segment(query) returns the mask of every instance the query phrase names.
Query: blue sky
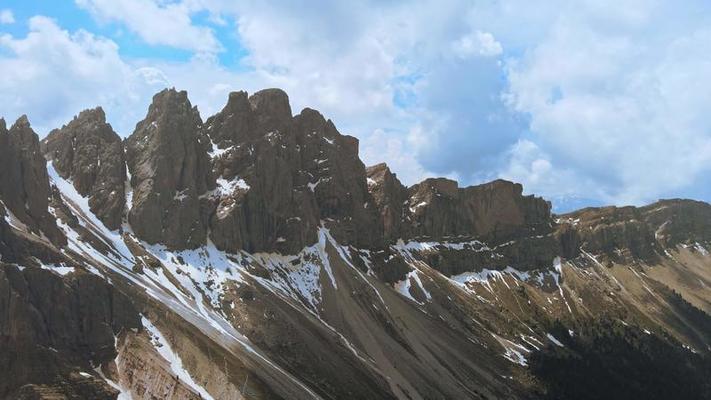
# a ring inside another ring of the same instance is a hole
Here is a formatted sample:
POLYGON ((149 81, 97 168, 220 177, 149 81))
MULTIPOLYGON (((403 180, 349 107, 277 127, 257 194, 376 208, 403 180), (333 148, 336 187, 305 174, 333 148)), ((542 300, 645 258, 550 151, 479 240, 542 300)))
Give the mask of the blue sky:
POLYGON ((230 91, 281 87, 289 94, 295 113, 307 106, 319 109, 343 131, 361 139, 361 156, 368 165, 385 160, 407 185, 429 176, 448 176, 466 185, 501 178, 522 182, 526 192, 550 198, 558 210, 598 204, 642 204, 662 198, 681 197, 711 200, 711 12, 708 1, 603 0, 549 1, 532 6, 529 1, 362 1, 356 2, 185 0, 0 0, 0 114, 10 122, 25 113, 41 137, 85 108, 102 105, 116 132, 126 137, 145 113, 153 93, 169 85, 186 90, 204 119, 222 108, 230 91))

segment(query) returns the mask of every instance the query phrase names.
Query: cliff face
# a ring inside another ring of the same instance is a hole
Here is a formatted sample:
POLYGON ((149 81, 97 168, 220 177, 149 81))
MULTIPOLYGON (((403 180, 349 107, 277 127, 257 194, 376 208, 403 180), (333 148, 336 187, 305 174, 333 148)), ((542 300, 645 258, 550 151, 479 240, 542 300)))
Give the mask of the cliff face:
POLYGON ((223 110, 203 121, 185 92, 167 89, 155 95, 146 116, 123 142, 112 130, 100 108, 85 111, 40 142, 24 116, 9 129, 0 119, 0 368, 0 398, 152 398, 279 399, 349 398, 360 399, 499 398, 516 399, 583 398, 586 390, 609 399, 617 393, 588 383, 624 377, 630 384, 609 386, 632 397, 649 398, 651 394, 677 392, 684 398, 711 392, 706 380, 711 349, 711 205, 687 200, 665 200, 643 207, 590 208, 563 215, 551 215, 549 202, 524 193, 521 185, 501 180, 464 188, 450 179, 431 178, 407 188, 384 163, 366 168, 358 157, 358 139, 340 133, 332 121, 310 108, 293 115, 287 94, 277 89, 231 93, 223 110), (664 383, 661 376, 675 376, 676 382, 664 383))
POLYGON ((232 93, 226 106, 221 112, 207 120, 203 130, 213 143, 213 170, 219 179, 218 208, 211 219, 213 241, 221 248, 231 251, 241 249, 259 251, 275 249, 294 252, 316 241, 316 230, 321 221, 333 228, 333 234, 345 243, 367 246, 377 243, 378 235, 374 225, 375 213, 365 207, 369 197, 365 183, 365 168, 358 158, 357 139, 339 133, 333 124, 316 111, 307 109, 292 117, 287 95, 280 90, 268 89, 248 97, 244 92, 232 93))
POLYGON ((0 272, 0 329, 0 366, 3 378, 0 382, 0 397, 7 398, 41 396, 48 393, 55 393, 72 398, 89 398, 106 399, 115 398, 117 392, 101 379, 81 375, 81 371, 91 371, 97 366, 111 362, 116 356, 114 345, 115 338, 122 330, 141 327, 138 314, 127 297, 99 277, 86 273, 78 274, 65 278, 47 270, 34 267, 21 268, 3 263, 0 272))
POLYGON ((215 186, 210 170, 207 153, 208 145, 206 138, 200 136, 198 130, 202 124, 197 109, 191 106, 186 93, 167 89, 155 95, 146 118, 138 123, 134 132, 125 142, 127 166, 131 176, 132 198, 128 215, 128 220, 139 238, 151 243, 162 243, 174 248, 194 248, 205 242, 207 231, 207 219, 201 208, 203 201, 199 196, 215 186))
POLYGON ((4 120, 0 120, 0 196, 7 211, 11 212, 20 222, 30 228, 32 232, 45 234, 53 243, 62 244, 65 240, 48 211, 48 201, 50 190, 46 164, 41 152, 38 138, 32 129, 26 116, 21 116, 8 131, 4 120))
POLYGON ((572 256, 579 254, 578 247, 595 254, 600 253, 611 260, 640 259, 651 261, 661 256, 666 248, 682 244, 692 245, 696 243, 704 243, 711 240, 711 207, 706 203, 696 201, 695 200, 664 200, 642 207, 615 207, 589 208, 563 215, 558 219, 560 232, 569 250, 567 255, 572 256))
POLYGON ((70 122, 61 128, 53 130, 42 142, 42 151, 48 159, 52 160, 52 165, 59 175, 71 181, 79 194, 88 198, 91 211, 110 229, 117 229, 121 224, 123 218, 125 205, 126 167, 123 146, 120 138, 106 121, 104 110, 100 108, 83 111, 70 122))

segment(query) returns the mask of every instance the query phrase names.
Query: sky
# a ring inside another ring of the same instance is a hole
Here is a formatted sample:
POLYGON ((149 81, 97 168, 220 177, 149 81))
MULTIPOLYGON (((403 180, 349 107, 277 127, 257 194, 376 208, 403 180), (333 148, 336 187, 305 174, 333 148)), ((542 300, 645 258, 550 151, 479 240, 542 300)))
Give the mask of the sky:
POLYGON ((153 94, 167 86, 186 91, 204 119, 222 109, 230 91, 280 87, 288 93, 295 114, 305 107, 317 108, 343 132, 360 138, 360 156, 367 165, 385 161, 408 186, 433 175, 457 179, 462 187, 501 178, 523 183, 525 192, 550 199, 557 213, 592 204, 641 205, 663 198, 680 197, 711 201, 711 2, 704 0, 667 1, 549 0, 544 2, 480 0, 365 1, 99 0, 0 0, 0 115, 10 123, 25 113, 40 137, 71 120, 80 110, 101 105, 117 133, 125 138, 145 115, 153 94))

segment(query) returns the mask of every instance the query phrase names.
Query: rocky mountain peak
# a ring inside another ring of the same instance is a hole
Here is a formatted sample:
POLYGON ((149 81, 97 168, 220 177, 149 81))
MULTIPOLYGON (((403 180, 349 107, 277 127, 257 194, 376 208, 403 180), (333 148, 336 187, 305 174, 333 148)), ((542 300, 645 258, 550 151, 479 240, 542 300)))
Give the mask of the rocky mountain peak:
POLYGON ((60 176, 71 180, 78 193, 89 198, 89 204, 93 213, 110 229, 116 229, 121 225, 125 204, 125 190, 126 172, 124 152, 121 139, 106 121, 105 113, 101 107, 83 111, 62 128, 53 130, 42 142, 42 151, 60 176))
POLYGON ((40 150, 40 145, 38 137, 31 127, 28 119, 24 114, 7 130, 4 123, 0 125, 0 195, 7 211, 11 212, 21 223, 28 227, 30 231, 46 235, 53 243, 61 244, 66 240, 57 227, 55 220, 48 211, 50 191, 49 182, 45 161, 40 150))
POLYGON ((22 114, 16 121, 13 125, 12 124, 11 130, 15 130, 17 132, 27 133, 31 129, 31 125, 28 118, 26 114, 22 114))
POLYGON ((249 97, 249 102, 256 113, 266 119, 272 120, 275 122, 287 122, 292 116, 292 112, 288 96, 283 90, 274 88, 260 90, 249 97))
POLYGON ((394 173, 393 174, 385 162, 366 168, 368 190, 372 197, 374 204, 380 215, 379 220, 382 227, 384 238, 387 241, 397 240, 403 232, 402 226, 404 222, 404 210, 403 206, 407 201, 409 197, 407 189, 402 184, 394 173))
POLYGON ((167 88, 154 96, 145 119, 138 123, 135 130, 125 141, 126 159, 131 178, 133 193, 128 219, 137 235, 150 243, 164 242, 168 246, 180 248, 195 248, 206 241, 206 216, 201 213, 200 195, 215 187, 208 155, 209 141, 200 131, 202 123, 197 109, 191 105, 186 92, 167 88))
POLYGON ((85 123, 89 121, 93 121, 97 123, 106 123, 106 116, 104 110, 100 105, 96 107, 91 109, 87 109, 80 112, 78 116, 75 117, 76 120, 85 122, 85 123))

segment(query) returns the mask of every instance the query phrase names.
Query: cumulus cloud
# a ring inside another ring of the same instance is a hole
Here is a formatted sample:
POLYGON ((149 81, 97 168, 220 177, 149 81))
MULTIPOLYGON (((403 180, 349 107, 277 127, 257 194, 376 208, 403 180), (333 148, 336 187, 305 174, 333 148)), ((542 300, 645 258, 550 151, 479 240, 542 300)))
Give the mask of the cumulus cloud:
POLYGON ((13 24, 15 21, 14 15, 12 11, 8 9, 2 9, 4 10, 0 10, 0 24, 13 24))
POLYGON ((60 28, 55 21, 45 17, 37 16, 29 19, 29 31, 25 38, 18 38, 5 34, 0 37, 0 70, 4 72, 0 77, 0 109, 11 122, 20 115, 27 114, 38 133, 45 134, 51 129, 62 125, 83 109, 100 105, 104 107, 116 126, 122 129, 130 129, 145 111, 152 92, 164 85, 146 79, 145 74, 123 61, 118 53, 118 46, 112 41, 81 30, 71 33, 60 28))
POLYGON ((456 40, 452 45, 453 50, 460 58, 467 58, 474 55, 485 56, 495 56, 500 55, 503 51, 501 44, 496 40, 492 34, 488 32, 477 31, 465 35, 456 40))
POLYGON ((711 31, 690 24, 681 31, 664 31, 665 25, 659 9, 648 7, 608 22, 608 26, 581 23, 582 15, 572 14, 578 18, 562 18, 553 25, 550 33, 521 59, 511 63, 508 79, 511 106, 517 111, 530 115, 530 128, 534 133, 536 143, 552 156, 556 167, 571 169, 581 176, 595 180, 603 190, 602 196, 611 202, 639 204, 688 186, 704 178, 711 164, 711 120, 705 106, 711 99, 711 80, 706 72, 711 64, 711 55, 704 51, 711 43, 711 31))
POLYGON ((190 16, 195 11, 188 2, 166 2, 158 0, 75 0, 78 6, 89 11, 100 21, 114 21, 119 22, 138 35, 147 43, 153 45, 163 45, 205 53, 215 53, 221 49, 221 45, 211 28, 194 24, 190 16))

